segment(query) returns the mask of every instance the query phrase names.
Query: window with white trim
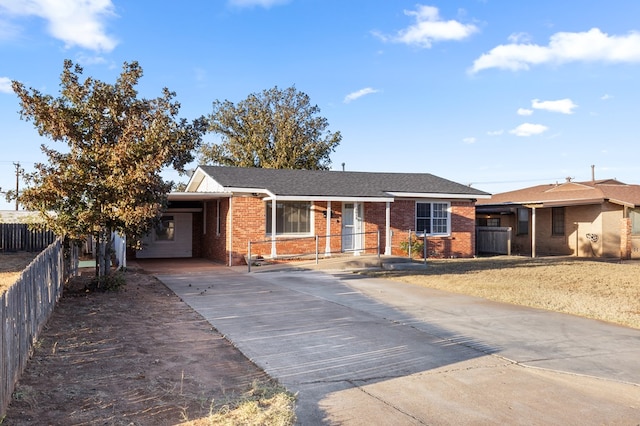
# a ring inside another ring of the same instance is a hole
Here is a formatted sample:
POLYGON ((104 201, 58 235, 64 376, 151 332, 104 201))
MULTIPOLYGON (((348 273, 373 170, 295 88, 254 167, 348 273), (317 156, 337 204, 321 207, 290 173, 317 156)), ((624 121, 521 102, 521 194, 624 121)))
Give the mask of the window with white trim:
MULTIPOLYGON (((276 203, 276 235, 287 234, 309 234, 311 231, 311 202, 300 202, 280 201, 276 203)), ((266 203, 266 234, 272 234, 272 204, 270 201, 266 203)))
POLYGON ((156 236, 155 237, 155 241, 173 241, 175 238, 175 223, 174 216, 162 216, 161 220, 157 225, 155 231, 156 236))
POLYGON ((449 203, 437 202, 416 202, 416 232, 420 233, 424 233, 432 235, 445 235, 450 233, 450 214, 449 203))

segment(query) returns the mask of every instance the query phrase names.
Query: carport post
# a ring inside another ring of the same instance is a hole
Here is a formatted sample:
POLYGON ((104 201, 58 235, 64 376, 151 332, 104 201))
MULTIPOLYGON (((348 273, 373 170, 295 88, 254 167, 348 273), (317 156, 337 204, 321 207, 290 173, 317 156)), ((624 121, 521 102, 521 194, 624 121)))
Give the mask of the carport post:
POLYGON ((248 272, 251 272, 251 241, 249 241, 248 244, 248 258, 247 262, 248 268, 248 272))
POLYGON ((315 235, 315 262, 317 266, 319 262, 319 239, 318 235, 315 235))

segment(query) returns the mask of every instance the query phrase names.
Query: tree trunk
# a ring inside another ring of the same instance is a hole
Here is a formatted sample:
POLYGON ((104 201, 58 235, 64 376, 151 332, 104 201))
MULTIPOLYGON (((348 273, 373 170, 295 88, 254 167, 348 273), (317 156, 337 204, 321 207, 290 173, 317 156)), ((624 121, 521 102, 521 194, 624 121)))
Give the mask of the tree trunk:
POLYGON ((112 240, 111 235, 108 229, 104 228, 97 234, 96 245, 96 276, 100 279, 109 275, 111 267, 112 240))

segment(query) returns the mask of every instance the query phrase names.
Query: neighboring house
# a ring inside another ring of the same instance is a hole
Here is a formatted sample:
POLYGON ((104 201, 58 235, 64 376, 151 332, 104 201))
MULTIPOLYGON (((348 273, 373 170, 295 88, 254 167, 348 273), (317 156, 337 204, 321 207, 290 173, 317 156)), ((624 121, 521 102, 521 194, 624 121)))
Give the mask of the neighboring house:
POLYGON ((585 257, 628 258, 640 258, 640 185, 629 185, 612 179, 583 182, 568 181, 558 184, 541 185, 493 195, 490 199, 480 199, 476 206, 477 226, 512 227, 512 253, 530 255, 571 255, 585 257))
POLYGON ((475 203, 477 199, 490 197, 488 193, 429 174, 326 171, 199 166, 193 174, 184 192, 169 194, 170 205, 162 220, 162 226, 146 238, 145 248, 137 253, 137 257, 201 257, 235 265, 245 263, 251 241, 251 255, 272 258, 315 253, 317 248, 321 255, 328 256, 339 253, 400 254, 400 242, 408 240, 409 230, 428 237, 429 252, 444 257, 471 257, 475 255, 475 203))

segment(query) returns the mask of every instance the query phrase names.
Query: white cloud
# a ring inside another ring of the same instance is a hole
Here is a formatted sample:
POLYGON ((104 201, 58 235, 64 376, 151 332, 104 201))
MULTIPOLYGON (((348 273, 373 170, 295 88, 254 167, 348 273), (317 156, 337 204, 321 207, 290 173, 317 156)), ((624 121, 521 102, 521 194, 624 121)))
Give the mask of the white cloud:
POLYGON ((509 131, 509 133, 519 136, 526 137, 534 135, 540 134, 548 130, 548 127, 540 124, 524 123, 509 131))
POLYGON ((484 69, 497 68, 512 70, 527 70, 532 66, 546 63, 589 62, 617 63, 624 62, 640 62, 640 33, 634 32, 621 36, 606 34, 597 28, 584 32, 559 32, 552 35, 547 46, 541 46, 536 44, 515 42, 495 47, 475 60, 469 72, 476 73, 484 69))
POLYGON ((512 43, 529 43, 531 39, 531 37, 528 33, 520 32, 522 33, 517 33, 511 34, 508 38, 508 40, 512 43))
POLYGON ((533 114, 533 110, 524 108, 520 108, 517 110, 517 114, 523 116, 529 116, 533 114))
POLYGON ((0 77, 0 93, 13 93, 13 91, 11 85, 11 79, 10 79, 6 77, 0 77))
POLYGON ((47 30, 54 37, 65 42, 66 47, 79 46, 87 49, 99 51, 112 51, 118 42, 104 31, 107 18, 115 16, 112 0, 23 0, 19 1, 9 0, 0 0, 0 11, 4 11, 7 16, 37 16, 47 21, 47 30))
POLYGON ((250 7, 259 6, 264 8, 268 8, 286 3, 290 0, 229 0, 228 4, 235 7, 250 7))
POLYGON ((368 87, 367 87, 354 92, 350 93, 346 96, 345 97, 343 101, 345 103, 349 103, 353 101, 366 95, 375 93, 379 92, 379 90, 368 87))
POLYGON ((472 144, 476 142, 478 140, 474 137, 465 137, 467 138, 463 138, 463 142, 468 144, 472 144))
POLYGON ((373 33, 384 41, 414 45, 424 48, 430 48, 433 42, 452 40, 463 40, 479 30, 474 24, 463 24, 454 20, 443 21, 439 15, 438 8, 432 6, 418 5, 416 10, 404 10, 405 15, 414 17, 416 22, 408 27, 397 32, 395 35, 389 36, 378 33, 373 33))
POLYGON ((573 109, 577 108, 577 105, 573 103, 571 99, 566 98, 566 99, 557 100, 553 101, 540 101, 537 99, 532 100, 532 108, 545 110, 553 112, 557 112, 565 114, 573 114, 573 109))
POLYGON ((608 100, 613 98, 613 96, 608 94, 604 94, 600 99, 603 100, 608 100))
POLYGON ((489 131, 488 130, 487 135, 492 136, 499 136, 503 134, 504 132, 505 131, 501 129, 499 130, 489 131))

